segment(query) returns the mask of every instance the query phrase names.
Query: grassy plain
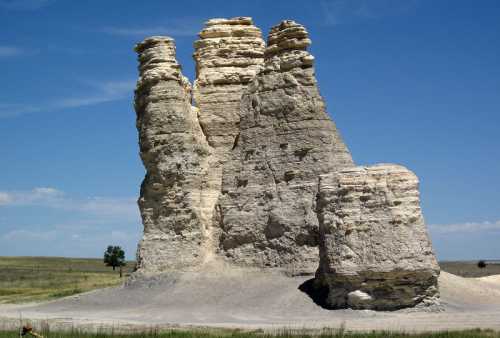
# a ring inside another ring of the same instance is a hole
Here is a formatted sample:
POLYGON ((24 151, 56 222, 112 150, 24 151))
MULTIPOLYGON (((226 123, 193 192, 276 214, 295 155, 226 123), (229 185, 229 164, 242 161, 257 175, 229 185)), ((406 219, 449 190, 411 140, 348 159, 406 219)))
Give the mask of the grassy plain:
MULTIPOLYGON (((475 338, 479 337, 500 338, 500 333, 488 330, 449 331, 428 333, 417 333, 379 332, 356 333, 346 332, 339 330, 327 330, 323 332, 311 334, 311 333, 296 331, 284 331, 280 333, 271 334, 258 331, 252 332, 246 332, 235 330, 221 330, 217 331, 211 330, 181 330, 174 330, 162 333, 153 331, 148 333, 136 334, 124 334, 102 333, 93 334, 89 333, 73 332, 64 333, 60 332, 39 332, 46 338, 148 338, 214 338, 218 337, 235 338, 310 338, 314 337, 331 338, 338 338, 342 337, 351 338, 475 338)), ((18 337, 18 332, 0 332, 0 338, 13 338, 18 337)))
MULTIPOLYGON (((111 267, 106 267, 101 259, 64 258, 56 257, 0 257, 0 303, 16 303, 49 300, 87 291, 94 289, 119 285, 125 278, 120 279, 118 269, 114 272, 111 267)), ((124 277, 132 270, 134 262, 130 262, 124 269, 124 277)))
POLYGON ((475 277, 481 277, 500 274, 500 261, 486 261, 488 265, 484 268, 479 268, 477 265, 478 261, 444 261, 439 263, 441 269, 449 273, 468 278, 475 277))

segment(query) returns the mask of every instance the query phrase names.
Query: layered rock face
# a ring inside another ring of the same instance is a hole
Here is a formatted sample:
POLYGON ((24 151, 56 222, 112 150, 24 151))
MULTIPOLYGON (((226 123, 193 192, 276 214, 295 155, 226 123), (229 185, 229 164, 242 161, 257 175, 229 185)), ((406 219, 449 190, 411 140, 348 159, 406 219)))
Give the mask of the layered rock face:
POLYGON ((370 167, 356 167, 335 125, 326 112, 325 104, 319 92, 314 72, 314 57, 306 50, 311 42, 304 27, 289 19, 272 28, 265 47, 259 30, 249 17, 208 20, 195 43, 196 80, 192 91, 176 60, 174 41, 166 37, 148 38, 136 46, 140 61, 135 101, 141 155, 146 171, 139 201, 144 227, 144 236, 139 245, 137 256, 139 272, 154 273, 172 270, 180 271, 219 266, 205 263, 214 261, 249 267, 278 269, 292 275, 316 273, 315 285, 328 288, 327 303, 333 308, 380 309, 387 310, 433 302, 438 295, 437 280, 439 272, 420 209, 417 177, 405 168, 394 165, 378 165, 370 167))
POLYGON ((191 90, 188 80, 181 74, 180 65, 176 62, 174 40, 164 37, 151 37, 136 46, 136 50, 139 56, 139 70, 140 74, 135 94, 135 102, 141 157, 147 172, 141 187, 139 203, 144 226, 144 235, 139 245, 137 257, 139 270, 150 272, 172 269, 181 269, 199 264, 205 254, 204 242, 207 223, 211 218, 201 207, 204 181, 207 175, 210 149, 200 127, 197 117, 197 110, 191 106, 191 90))
POLYGON ((219 224, 212 224, 216 204, 221 191, 222 177, 222 168, 228 157, 239 131, 241 97, 248 84, 263 65, 264 44, 260 29, 254 26, 250 17, 238 17, 229 19, 212 19, 206 22, 205 26, 199 34, 199 39, 194 43, 195 51, 193 55, 196 65, 196 78, 193 88, 193 99, 198 108, 198 118, 203 131, 212 151, 212 155, 209 161, 209 168, 202 200, 202 207, 205 213, 210 215, 210 223, 207 228, 207 242, 210 247, 211 256, 207 256, 207 261, 212 258, 217 249, 220 230, 219 224))
POLYGON ((318 265, 318 219, 315 211, 319 175, 353 166, 353 161, 335 126, 326 113, 324 103, 318 91, 313 65, 314 59, 306 50, 310 43, 306 29, 293 21, 285 21, 271 29, 265 54, 264 69, 256 75, 241 99, 241 118, 238 135, 230 158, 224 167, 223 176, 222 194, 219 200, 219 221, 221 225, 220 247, 224 255, 237 264, 264 267, 282 268, 293 274, 314 272, 318 265))
POLYGON ((230 19, 212 19, 206 22, 204 28, 199 34, 200 39, 194 43, 195 51, 193 56, 196 63, 196 78, 193 88, 194 99, 199 110, 199 119, 210 146, 217 149, 222 148, 221 156, 225 155, 232 148, 235 137, 239 134, 240 108, 241 97, 248 84, 262 67, 265 46, 260 29, 254 26, 250 17, 238 17, 230 19))
POLYGON ((423 301, 430 302, 438 295, 437 284, 439 270, 426 229, 420 206, 417 177, 403 166, 383 164, 370 167, 356 167, 321 176, 319 201, 320 229, 320 249, 321 259, 318 274, 318 281, 329 288, 327 301, 330 306, 337 308, 348 307, 362 309, 390 310, 415 305, 423 301))

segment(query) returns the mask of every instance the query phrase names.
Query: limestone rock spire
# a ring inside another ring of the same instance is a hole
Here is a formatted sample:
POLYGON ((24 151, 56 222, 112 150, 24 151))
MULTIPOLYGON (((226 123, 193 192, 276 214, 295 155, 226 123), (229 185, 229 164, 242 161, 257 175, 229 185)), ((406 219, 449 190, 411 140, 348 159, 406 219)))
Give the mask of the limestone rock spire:
POLYGON ((222 148, 226 153, 230 150, 239 131, 238 125, 240 118, 240 103, 242 94, 249 83, 262 66, 265 45, 261 35, 260 29, 253 25, 252 19, 248 17, 238 17, 229 19, 214 19, 208 20, 199 35, 199 39, 194 43, 195 51, 193 55, 196 63, 196 79, 194 85, 194 99, 197 106, 200 110, 199 114, 200 122, 211 146, 215 148, 222 148))
POLYGON ((322 98, 319 93, 314 73, 313 63, 314 59, 307 50, 310 40, 304 27, 292 21, 284 21, 271 29, 265 54, 264 67, 248 86, 241 100, 240 133, 229 160, 224 166, 222 192, 219 203, 221 228, 220 245, 221 251, 231 260, 238 264, 279 268, 293 274, 314 272, 318 265, 318 219, 315 211, 319 175, 354 166, 352 159, 333 122, 328 115, 322 98))
POLYGON ((216 260, 247 267, 273 268, 292 274, 316 274, 315 285, 329 289, 326 301, 331 307, 390 310, 422 303, 432 304, 438 296, 437 280, 439 270, 426 229, 420 206, 417 177, 404 167, 386 164, 357 168, 334 123, 328 115, 315 78, 314 58, 307 50, 311 42, 305 27, 293 21, 286 20, 271 28, 266 48, 259 30, 247 16, 228 19, 212 19, 207 22, 195 43, 196 79, 192 90, 176 59, 174 41, 167 37, 150 37, 137 45, 140 75, 134 95, 141 156, 146 172, 138 201, 144 225, 144 235, 139 245, 137 259, 140 273, 178 271, 219 266, 206 263, 216 260))
POLYGON ((175 44, 172 38, 155 36, 146 39, 135 47, 138 57, 140 74, 135 93, 135 106, 141 158, 146 170, 146 175, 142 184, 140 197, 138 201, 144 226, 144 234, 138 248, 137 258, 139 270, 143 272, 154 272, 172 269, 187 269, 197 265, 203 260, 205 236, 204 231, 204 215, 200 207, 203 187, 210 150, 199 124, 196 109, 191 106, 191 87, 187 79, 182 75, 180 66, 175 58, 175 44))
POLYGON ((218 245, 219 224, 213 221, 221 214, 216 208, 222 185, 222 168, 227 159, 239 132, 240 112, 241 97, 248 84, 262 67, 265 43, 262 38, 260 29, 253 25, 252 19, 248 17, 237 17, 228 19, 211 19, 206 22, 205 26, 199 34, 199 38, 194 44, 195 51, 193 55, 196 63, 196 77, 193 88, 194 103, 197 107, 199 121, 213 154, 210 158, 208 174, 206 178, 206 185, 202 199, 202 209, 208 220, 206 230, 210 251, 213 255, 218 245))

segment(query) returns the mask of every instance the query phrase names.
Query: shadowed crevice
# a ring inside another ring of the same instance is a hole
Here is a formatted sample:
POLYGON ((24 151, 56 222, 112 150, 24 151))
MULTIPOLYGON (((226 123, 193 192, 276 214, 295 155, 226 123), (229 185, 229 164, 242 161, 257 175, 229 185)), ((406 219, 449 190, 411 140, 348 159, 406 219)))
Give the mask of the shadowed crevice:
POLYGON ((301 284, 298 288, 299 290, 309 296, 314 303, 319 306, 325 309, 331 310, 333 308, 327 304, 327 299, 329 290, 327 286, 321 285, 317 282, 315 278, 311 278, 301 284))

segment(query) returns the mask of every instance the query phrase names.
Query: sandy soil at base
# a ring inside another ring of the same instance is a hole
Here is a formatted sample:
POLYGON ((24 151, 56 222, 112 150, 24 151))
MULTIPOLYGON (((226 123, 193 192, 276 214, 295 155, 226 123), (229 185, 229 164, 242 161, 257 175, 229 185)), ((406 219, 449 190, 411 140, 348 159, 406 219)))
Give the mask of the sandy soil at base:
POLYGON ((474 328, 488 328, 500 330, 500 275, 469 279, 442 272, 439 280, 442 306, 438 308, 410 309, 388 312, 380 312, 365 310, 328 310, 316 305, 308 295, 297 288, 311 277, 288 277, 279 273, 240 269, 226 270, 170 273, 126 286, 99 290, 46 303, 14 305, 0 305, 0 329, 18 328, 20 316, 33 322, 47 321, 52 329, 78 328, 88 330, 118 328, 124 331, 143 330, 149 328, 217 327, 251 329, 280 330, 284 328, 305 329, 337 328, 344 327, 348 330, 399 330, 411 332, 417 331, 452 330, 474 328))

